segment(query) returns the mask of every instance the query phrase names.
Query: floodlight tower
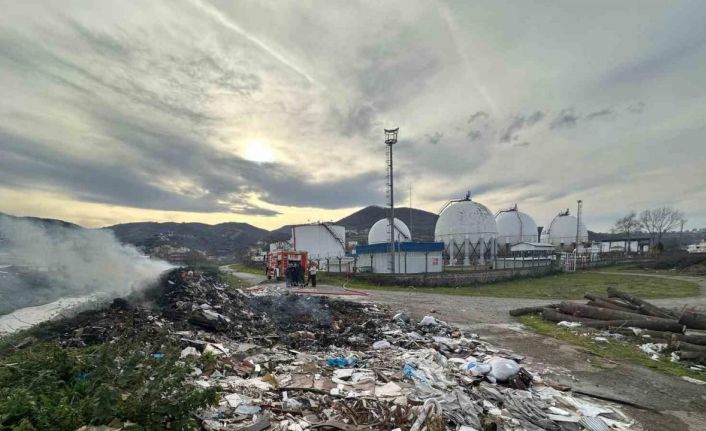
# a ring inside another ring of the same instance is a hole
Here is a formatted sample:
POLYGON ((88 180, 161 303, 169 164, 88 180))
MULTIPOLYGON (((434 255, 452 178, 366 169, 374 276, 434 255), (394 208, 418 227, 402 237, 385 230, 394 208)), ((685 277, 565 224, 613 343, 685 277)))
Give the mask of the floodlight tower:
POLYGON ((390 255, 390 267, 391 273, 395 273, 395 236, 394 213, 394 186, 393 163, 393 146, 397 141, 397 136, 399 128, 393 129, 384 129, 385 135, 385 141, 387 152, 386 177, 387 194, 389 209, 389 226, 388 226, 390 233, 389 241, 390 255))

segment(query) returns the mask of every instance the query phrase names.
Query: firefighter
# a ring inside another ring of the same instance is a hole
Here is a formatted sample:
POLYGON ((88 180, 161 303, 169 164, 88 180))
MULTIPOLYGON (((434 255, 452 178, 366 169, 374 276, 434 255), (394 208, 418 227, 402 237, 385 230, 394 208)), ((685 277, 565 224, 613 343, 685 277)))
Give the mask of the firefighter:
POLYGON ((312 287, 316 287, 316 280, 317 268, 315 263, 311 261, 309 268, 309 276, 307 281, 307 285, 311 284, 312 287))

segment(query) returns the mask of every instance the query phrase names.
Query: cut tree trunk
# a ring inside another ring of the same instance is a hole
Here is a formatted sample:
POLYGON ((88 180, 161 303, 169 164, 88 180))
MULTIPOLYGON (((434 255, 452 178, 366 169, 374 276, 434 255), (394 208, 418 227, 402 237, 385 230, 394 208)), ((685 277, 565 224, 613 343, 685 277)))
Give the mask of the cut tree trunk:
POLYGON ((578 322, 587 327, 603 329, 613 327, 633 327, 650 330, 683 333, 684 327, 676 322, 663 319, 658 320, 647 320, 643 319, 637 320, 599 320, 582 317, 578 317, 560 312, 550 308, 545 308, 542 313, 543 318, 549 321, 556 322, 564 321, 573 322, 578 322))
POLYGON ((611 309, 627 312, 634 313, 637 311, 630 308, 620 306, 607 301, 605 301, 600 298, 595 298, 597 299, 588 301, 587 305, 590 306, 611 309))
POLYGON ((514 309, 509 311, 510 316, 520 316, 530 314, 541 314, 544 308, 554 308, 558 307, 558 304, 550 304, 545 306, 531 307, 527 307, 514 309))
POLYGON ((634 304, 647 314, 651 316, 665 318, 676 318, 676 315, 668 310, 663 309, 630 294, 618 290, 612 287, 608 287, 607 290, 609 297, 617 297, 634 304))
POLYGON ((688 343, 683 341, 674 341, 669 343, 669 347, 674 350, 687 351, 702 352, 706 355, 706 346, 688 343))
POLYGON ((677 351, 676 353, 681 360, 688 360, 706 362, 706 352, 686 351, 677 351))
POLYGON ((679 322, 691 329, 706 329, 706 315, 700 313, 689 311, 684 311, 679 318, 679 322))
POLYGON ((573 303, 564 301, 560 304, 559 308, 561 312, 574 315, 580 317, 584 317, 602 320, 638 320, 642 319, 647 320, 659 320, 677 323, 676 320, 660 318, 646 315, 622 311, 573 303))
POLYGON ((615 305, 621 307, 631 310, 631 312, 641 313, 640 307, 628 302, 623 300, 598 296, 590 294, 585 294, 584 297, 590 300, 601 300, 615 305))

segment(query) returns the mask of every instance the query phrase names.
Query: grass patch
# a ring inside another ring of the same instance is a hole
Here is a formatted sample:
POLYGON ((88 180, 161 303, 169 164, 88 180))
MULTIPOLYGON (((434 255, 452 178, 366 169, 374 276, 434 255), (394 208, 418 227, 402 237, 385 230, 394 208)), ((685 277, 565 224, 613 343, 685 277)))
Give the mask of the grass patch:
POLYGON ((234 275, 230 273, 224 272, 220 272, 219 277, 221 281, 227 283, 231 287, 236 289, 241 288, 245 288, 249 286, 245 281, 234 275))
POLYGON ((195 429, 199 425, 190 414, 198 408, 215 404, 219 398, 215 389, 202 389, 187 383, 192 367, 179 360, 179 348, 163 338, 147 341, 128 341, 83 348, 64 347, 52 342, 39 343, 21 350, 5 353, 0 361, 0 430, 74 430, 86 424, 104 425, 116 420, 135 424, 123 429, 136 430, 167 429, 180 430, 195 429))
POLYGON ((232 264, 227 266, 230 269, 237 272, 241 272, 253 274, 258 275, 264 275, 264 264, 260 267, 254 267, 242 264, 232 264))
POLYGON ((479 296, 513 298, 557 299, 581 299, 585 293, 605 295, 607 287, 613 287, 643 298, 667 298, 697 296, 699 292, 698 286, 694 283, 686 281, 631 275, 607 274, 596 271, 565 273, 540 277, 517 279, 490 284, 464 287, 441 287, 435 288, 374 285, 361 280, 352 279, 348 281, 341 277, 324 274, 319 278, 322 284, 344 285, 356 289, 410 292, 410 291, 465 296, 479 296))
POLYGON ((626 361, 659 371, 673 376, 687 376, 706 381, 706 373, 689 369, 684 363, 674 363, 667 359, 653 360, 646 354, 640 351, 636 340, 602 342, 594 341, 591 335, 599 332, 588 328, 566 328, 547 321, 538 316, 523 316, 518 319, 525 325, 540 334, 547 336, 587 349, 602 358, 615 361, 626 361))

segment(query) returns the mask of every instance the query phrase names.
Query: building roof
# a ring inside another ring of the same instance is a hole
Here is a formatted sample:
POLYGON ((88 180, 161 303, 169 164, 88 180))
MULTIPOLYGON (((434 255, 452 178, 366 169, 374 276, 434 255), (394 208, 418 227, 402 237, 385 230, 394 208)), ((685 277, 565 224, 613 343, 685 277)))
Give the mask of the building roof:
MULTIPOLYGON (((395 252, 429 252, 444 251, 444 242, 395 242, 395 252)), ((356 246, 356 254, 364 254, 387 253, 389 250, 389 243, 376 243, 378 244, 360 245, 356 246)))
POLYGON ((532 242, 534 243, 526 242, 521 242, 512 246, 511 247, 511 251, 518 251, 541 250, 553 250, 555 245, 548 243, 540 243, 532 242))

